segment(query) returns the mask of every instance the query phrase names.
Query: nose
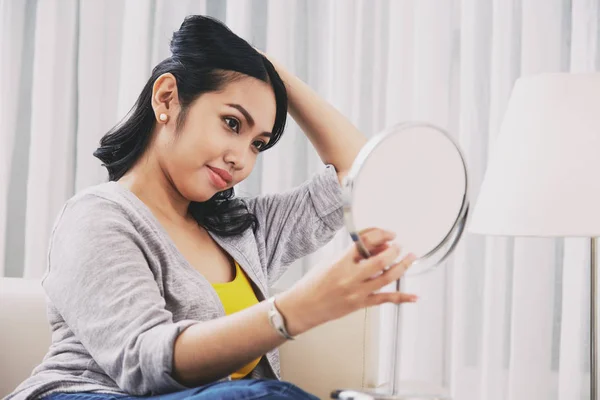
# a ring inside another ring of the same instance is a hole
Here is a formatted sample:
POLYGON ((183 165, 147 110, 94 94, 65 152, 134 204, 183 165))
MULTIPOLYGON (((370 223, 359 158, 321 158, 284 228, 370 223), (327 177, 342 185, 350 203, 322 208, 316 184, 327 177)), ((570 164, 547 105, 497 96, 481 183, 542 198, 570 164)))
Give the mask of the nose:
POLYGON ((245 168, 247 160, 247 152, 246 146, 237 145, 231 148, 225 152, 224 159, 225 163, 229 164, 234 170, 242 170, 245 168))

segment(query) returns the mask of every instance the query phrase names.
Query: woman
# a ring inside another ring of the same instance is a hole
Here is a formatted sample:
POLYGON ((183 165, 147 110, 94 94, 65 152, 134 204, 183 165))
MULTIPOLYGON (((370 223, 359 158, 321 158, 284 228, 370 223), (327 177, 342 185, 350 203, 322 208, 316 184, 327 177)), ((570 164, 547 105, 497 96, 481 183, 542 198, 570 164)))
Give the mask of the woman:
POLYGON ((374 292, 400 277, 413 260, 410 256, 387 269, 399 255, 399 249, 389 244, 393 234, 372 228, 361 235, 376 256, 362 261, 354 247, 332 265, 314 271, 276 299, 268 298, 268 286, 280 277, 288 264, 327 243, 342 225, 340 183, 365 140, 354 127, 299 80, 271 62, 219 22, 203 16, 187 17, 171 41, 172 56, 157 65, 129 116, 104 137, 95 154, 108 169, 110 182, 89 188, 69 200, 59 216, 50 242, 48 271, 42 282, 49 300, 49 317, 53 332, 52 345, 42 364, 13 394, 14 398, 41 398, 55 400, 161 396, 167 399, 235 399, 239 398, 292 399, 315 398, 292 385, 277 380, 279 369, 277 346, 318 325, 374 304, 416 301, 413 295, 374 292), (289 193, 245 200, 233 198, 233 187, 249 175, 259 154, 275 144, 283 132, 289 103, 291 114, 302 127, 328 167, 310 181, 289 193))

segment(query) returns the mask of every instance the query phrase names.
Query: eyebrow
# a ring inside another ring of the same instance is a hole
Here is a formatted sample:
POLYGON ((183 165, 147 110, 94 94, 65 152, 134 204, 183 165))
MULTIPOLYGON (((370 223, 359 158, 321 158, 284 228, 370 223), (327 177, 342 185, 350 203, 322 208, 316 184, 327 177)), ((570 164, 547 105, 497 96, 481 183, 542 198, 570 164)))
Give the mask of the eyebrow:
MULTIPOLYGON (((237 110, 241 113, 242 113, 245 119, 247 120, 248 124, 252 127, 256 124, 253 118, 247 110, 242 106, 238 104, 227 104, 227 106, 231 107, 237 110)), ((269 132, 264 132, 260 135, 265 136, 270 137, 273 135, 269 132)))

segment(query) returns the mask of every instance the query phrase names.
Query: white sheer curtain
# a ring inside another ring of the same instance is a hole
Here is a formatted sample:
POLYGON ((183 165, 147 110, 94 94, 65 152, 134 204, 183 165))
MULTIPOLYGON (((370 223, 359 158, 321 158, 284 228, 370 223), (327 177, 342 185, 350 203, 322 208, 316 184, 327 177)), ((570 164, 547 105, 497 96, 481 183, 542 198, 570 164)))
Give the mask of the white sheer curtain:
MULTIPOLYGON (((63 202, 75 192, 105 179, 105 172, 91 155, 101 135, 129 110, 154 64, 168 55, 168 39, 187 13, 205 13, 226 21, 234 31, 275 56, 343 112, 368 135, 399 121, 424 120, 446 128, 457 138, 467 155, 475 197, 484 172, 489 148, 493 145, 514 80, 519 76, 550 71, 592 71, 600 69, 600 0, 216 0, 0 0, 0 275, 39 277, 45 269, 46 246, 52 224, 63 202)), ((405 282, 409 289, 422 295, 420 304, 404 308, 400 362, 403 380, 417 379, 448 386, 456 399, 547 399, 568 400, 589 398, 588 243, 578 239, 557 240, 489 238, 466 235, 451 260, 435 273, 405 282)), ((282 142, 264 156, 249 179, 237 190, 245 195, 284 190, 298 184, 320 168, 321 161, 292 121, 282 142)), ((288 283, 298 278, 304 269, 333 256, 348 243, 343 232, 331 245, 303 261, 286 279, 288 283)), ((386 382, 389 330, 383 318, 378 383, 386 382)))

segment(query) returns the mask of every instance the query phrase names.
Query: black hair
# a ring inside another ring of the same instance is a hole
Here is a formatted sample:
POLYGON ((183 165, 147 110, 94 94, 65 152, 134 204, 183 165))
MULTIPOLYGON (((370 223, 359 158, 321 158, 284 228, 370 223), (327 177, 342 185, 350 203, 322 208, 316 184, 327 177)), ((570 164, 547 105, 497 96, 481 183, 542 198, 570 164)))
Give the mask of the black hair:
MULTIPOLYGON (((227 84, 244 75, 252 77, 268 83, 272 86, 276 102, 276 114, 271 139, 262 151, 271 147, 280 139, 285 127, 287 112, 287 94, 284 84, 272 64, 249 44, 230 30, 221 22, 206 16, 193 15, 186 17, 178 31, 174 32, 170 46, 172 56, 159 63, 154 69, 132 109, 122 122, 113 128, 101 139, 99 148, 94 152, 94 156, 101 160, 108 171, 110 181, 116 181, 132 168, 144 153, 150 141, 152 132, 156 122, 151 100, 154 82, 164 73, 171 73, 176 79, 181 110, 177 122, 177 129, 183 124, 190 105, 202 94, 220 90, 227 84)), ((258 221, 242 200, 234 198, 234 190, 232 188, 218 193, 206 202, 191 202, 189 212, 201 226, 220 235, 229 236, 240 234, 250 227, 257 229, 258 221)))

